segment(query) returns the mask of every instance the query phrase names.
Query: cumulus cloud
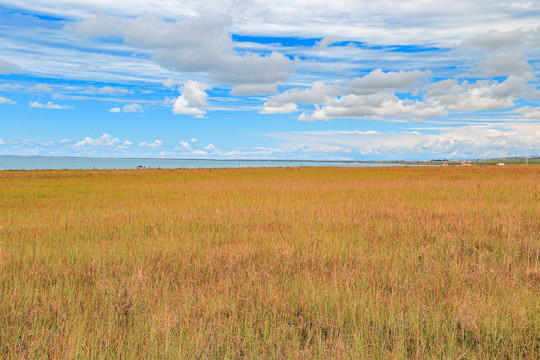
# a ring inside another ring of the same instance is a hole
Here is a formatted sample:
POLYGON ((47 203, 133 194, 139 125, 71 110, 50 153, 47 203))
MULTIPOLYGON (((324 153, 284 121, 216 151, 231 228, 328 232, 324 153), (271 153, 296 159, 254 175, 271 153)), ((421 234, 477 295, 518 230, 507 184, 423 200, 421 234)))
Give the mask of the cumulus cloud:
POLYGON ((122 19, 100 14, 93 18, 88 19, 66 26, 66 29, 82 37, 90 38, 114 36, 120 36, 126 42, 142 49, 153 51, 153 59, 161 66, 168 70, 180 72, 208 72, 213 80, 224 84, 241 85, 268 85, 287 80, 293 68, 293 62, 282 54, 274 51, 268 57, 248 52, 241 54, 235 52, 229 29, 232 24, 232 19, 227 15, 217 13, 210 11, 205 11, 198 15, 175 21, 167 21, 150 14, 135 18, 122 19))
POLYGON ((110 134, 103 133, 101 137, 95 139, 89 138, 91 137, 86 137, 82 140, 74 144, 75 147, 110 147, 120 144, 121 140, 117 138, 113 138, 110 134))
POLYGON ((221 153, 217 147, 214 144, 210 143, 204 148, 210 153, 216 155, 220 155, 221 153))
POLYGON ((7 98, 0 96, 0 104, 16 104, 16 102, 7 98))
POLYGON ((206 151, 202 150, 196 150, 192 151, 192 154, 195 155, 203 156, 209 154, 206 151))
POLYGON ((130 93, 130 91, 124 88, 120 88, 108 86, 104 86, 95 90, 98 94, 106 94, 110 95, 119 94, 126 94, 130 93))
POLYGON ((272 103, 282 104, 290 102, 299 103, 307 103, 326 104, 334 97, 338 96, 342 93, 340 87, 335 84, 328 84, 323 81, 314 81, 309 89, 299 89, 297 88, 289 90, 272 98, 272 103))
POLYGON ((493 77, 515 75, 520 75, 524 74, 529 66, 528 62, 522 59, 520 52, 515 51, 513 52, 503 52, 492 56, 485 60, 480 62, 477 69, 484 75, 487 77, 493 77))
POLYGON ((143 112, 144 110, 142 106, 138 104, 134 103, 132 104, 128 104, 123 107, 123 112, 128 113, 139 112, 143 112))
POLYGON ((386 89, 412 84, 419 77, 426 75, 422 72, 410 72, 394 73, 388 78, 386 73, 376 71, 369 74, 375 74, 374 77, 365 77, 360 79, 368 79, 359 82, 357 87, 353 88, 357 90, 362 88, 367 90, 370 86, 369 91, 357 91, 363 94, 344 93, 344 89, 351 90, 350 84, 343 89, 336 85, 331 85, 321 81, 314 82, 310 88, 302 89, 292 89, 272 97, 265 103, 261 113, 265 114, 280 113, 290 113, 297 110, 296 103, 314 104, 315 110, 310 115, 303 111, 298 117, 298 121, 325 121, 337 117, 345 117, 358 118, 367 117, 374 118, 395 117, 426 118, 444 116, 447 111, 435 100, 430 100, 425 102, 417 100, 400 99, 391 91, 386 89), (374 80, 380 76, 381 82, 374 80))
POLYGON ((107 37, 117 33, 121 24, 119 20, 113 17, 108 16, 104 13, 100 12, 92 19, 88 19, 74 24, 70 24, 65 27, 66 30, 71 31, 81 37, 90 38, 107 37))
POLYGON ((411 86, 421 78, 425 78, 432 74, 429 70, 426 71, 414 70, 410 71, 388 72, 383 72, 380 68, 372 71, 364 77, 357 78, 349 82, 348 86, 345 87, 345 91, 350 93, 359 95, 362 94, 371 94, 386 89, 393 89, 406 88, 411 86))
POLYGON ((22 89, 23 87, 19 84, 0 84, 0 90, 5 91, 17 91, 22 89))
POLYGON ((67 105, 61 105, 53 103, 50 101, 44 104, 37 101, 30 101, 29 104, 30 107, 35 108, 51 109, 55 110, 64 109, 75 109, 71 106, 67 105))
POLYGON ((39 83, 37 84, 31 88, 30 89, 31 91, 44 92, 52 92, 52 88, 46 84, 39 83))
POLYGON ((123 108, 116 107, 109 109, 109 112, 114 113, 122 113, 120 112, 127 113, 133 113, 137 112, 139 113, 144 112, 144 108, 140 105, 135 103, 131 104, 127 104, 122 107, 123 108))
POLYGON ((211 77, 218 82, 228 84, 261 85, 265 84, 268 86, 279 81, 286 81, 294 68, 294 64, 289 58, 278 52, 274 51, 266 57, 251 53, 247 53, 242 56, 238 55, 227 57, 220 65, 220 69, 214 73, 211 73, 211 77))
POLYGON ((276 114, 291 113, 297 111, 298 108, 296 104, 292 103, 278 104, 270 104, 267 102, 264 106, 262 110, 259 112, 262 114, 276 114))
POLYGON ((20 70, 20 67, 16 65, 6 61, 0 58, 0 74, 4 74, 3 75, 12 73, 20 70))
POLYGON ((342 117, 376 119, 393 118, 422 119, 446 116, 449 111, 475 111, 508 109, 514 106, 517 100, 535 93, 530 82, 537 79, 529 72, 529 66, 518 51, 513 53, 498 53, 479 63, 477 70, 487 77, 507 76, 504 81, 489 80, 461 81, 454 79, 443 80, 423 86, 418 80, 430 77, 431 71, 411 70, 413 71, 385 72, 380 68, 372 71, 365 76, 351 80, 343 86, 317 81, 308 88, 301 89, 296 88, 268 98, 260 112, 264 114, 291 113, 298 111, 298 104, 310 104, 315 108, 313 112, 304 111, 296 118, 300 121, 324 121, 342 117), (400 89, 409 92, 409 98, 395 95, 400 89))
POLYGON ((155 140, 154 142, 149 143, 145 141, 142 142, 138 144, 138 146, 147 147, 161 147, 163 145, 163 141, 159 140, 155 140))
POLYGON ((522 45, 526 38, 524 33, 520 31, 502 32, 498 30, 492 30, 488 32, 476 36, 470 40, 465 42, 465 45, 475 46, 492 50, 503 48, 514 47, 518 47, 522 45))
POLYGON ((337 117, 360 118, 364 117, 375 118, 395 117, 406 118, 429 118, 438 117, 446 115, 445 108, 435 101, 424 102, 416 100, 403 100, 392 94, 379 93, 372 95, 354 95, 350 94, 335 99, 328 105, 321 107, 317 106, 315 111, 310 116, 303 113, 297 119, 301 121, 314 121, 329 120, 337 117))
POLYGON ((125 140, 122 144, 117 147, 121 149, 126 149, 130 146, 134 144, 133 143, 127 140, 125 140))
POLYGON ((296 103, 313 103, 319 105, 329 103, 333 97, 337 96, 341 93, 338 85, 327 84, 323 81, 315 81, 310 88, 302 89, 294 88, 272 97, 267 101, 265 103, 261 112, 263 114, 288 113, 294 112, 298 109, 296 103))
POLYGON ((273 94, 277 92, 277 84, 260 84, 262 85, 254 84, 256 85, 250 84, 246 84, 244 85, 237 85, 232 88, 231 93, 233 95, 254 95, 269 94, 273 94))
POLYGON ((173 149, 176 151, 180 150, 187 151, 191 151, 193 150, 191 146, 188 142, 184 141, 180 141, 179 145, 173 149))
POLYGON ((207 100, 208 94, 205 92, 211 88, 209 85, 195 81, 187 80, 180 91, 181 95, 174 100, 172 112, 174 114, 193 115, 191 116, 201 117, 206 114, 206 110, 200 108, 208 106, 207 100))
POLYGON ((124 88, 118 87, 107 86, 109 85, 101 87, 88 86, 84 92, 85 93, 89 94, 110 95, 124 95, 132 93, 133 92, 129 90, 124 88))
POLYGON ((176 81, 172 78, 168 77, 170 78, 165 79, 162 83, 164 87, 169 88, 174 86, 175 84, 176 86, 176 81))
POLYGON ((332 44, 337 42, 338 40, 338 38, 334 36, 326 36, 316 43, 316 46, 321 49, 322 49, 326 48, 332 44))
POLYGON ((515 113, 522 114, 524 118, 529 119, 540 120, 540 107, 524 106, 526 107, 521 107, 514 110, 513 113, 515 113))
POLYGON ((456 111, 499 110, 512 107, 516 99, 526 94, 527 88, 527 77, 510 76, 502 82, 482 80, 471 83, 467 81, 459 83, 454 79, 445 80, 430 84, 423 89, 426 91, 426 96, 437 100, 449 110, 456 111))
POLYGON ((488 49, 489 50, 493 50, 517 48, 535 48, 540 47, 540 26, 523 30, 522 29, 510 31, 489 30, 489 32, 477 35, 471 39, 464 42, 465 45, 488 49))

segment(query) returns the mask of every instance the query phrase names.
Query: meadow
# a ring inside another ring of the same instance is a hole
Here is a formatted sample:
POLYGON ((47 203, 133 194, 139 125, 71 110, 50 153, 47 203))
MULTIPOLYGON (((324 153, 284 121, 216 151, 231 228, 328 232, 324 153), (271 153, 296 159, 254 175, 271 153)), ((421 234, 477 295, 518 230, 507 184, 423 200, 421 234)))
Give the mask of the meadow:
POLYGON ((537 359, 540 351, 540 165, 503 166, 350 168, 291 168, 184 170, 0 171, 0 359, 398 359, 421 358, 469 359, 537 359))

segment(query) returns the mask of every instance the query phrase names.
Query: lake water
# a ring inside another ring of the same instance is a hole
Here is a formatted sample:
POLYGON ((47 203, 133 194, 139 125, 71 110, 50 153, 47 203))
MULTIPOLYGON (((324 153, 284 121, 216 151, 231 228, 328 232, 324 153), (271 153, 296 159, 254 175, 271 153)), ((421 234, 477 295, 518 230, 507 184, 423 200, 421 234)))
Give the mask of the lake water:
POLYGON ((327 167, 331 166, 348 167, 393 166, 398 166, 401 164, 373 163, 369 162, 335 161, 259 160, 210 160, 190 159, 118 158, 94 158, 70 157, 26 156, 0 156, 0 170, 28 170, 51 169, 63 170, 64 169, 136 169, 139 165, 148 168, 236 168, 259 167, 283 167, 316 166, 327 167))

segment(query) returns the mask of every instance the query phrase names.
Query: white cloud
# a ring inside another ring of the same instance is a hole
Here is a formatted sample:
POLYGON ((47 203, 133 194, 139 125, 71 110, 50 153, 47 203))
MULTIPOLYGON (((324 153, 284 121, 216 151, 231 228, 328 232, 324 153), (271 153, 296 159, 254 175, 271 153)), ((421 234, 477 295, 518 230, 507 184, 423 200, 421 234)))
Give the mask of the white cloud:
POLYGON ((168 77, 170 78, 165 79, 162 83, 164 87, 168 88, 173 87, 176 83, 176 81, 172 78, 168 77))
POLYGON ((321 49, 327 48, 330 45, 338 41, 338 38, 334 36, 327 36, 323 38, 318 42, 317 43, 317 47, 319 47, 321 49))
POLYGON ((190 141, 194 143, 197 142, 198 139, 196 138, 191 138, 191 140, 190 141))
POLYGON ((19 84, 0 84, 0 90, 5 91, 17 91, 22 89, 23 87, 19 84))
POLYGON ((102 133, 104 134, 100 137, 95 139, 89 138, 91 137, 86 137, 82 140, 74 144, 75 147, 111 147, 116 145, 122 141, 118 138, 114 138, 110 135, 106 133, 102 133))
POLYGON ((522 53, 514 51, 512 52, 503 52, 492 56, 485 60, 480 62, 478 66, 478 70, 487 77, 493 77, 515 75, 521 75, 526 72, 529 65, 526 61, 522 59, 522 53))
POLYGON ((209 95, 205 92, 211 88, 209 85, 195 81, 189 80, 184 83, 184 85, 181 90, 181 95, 174 101, 172 110, 173 114, 177 114, 192 115, 197 117, 201 117, 207 112, 199 108, 208 106, 206 100, 209 95))
POLYGON ((527 153, 532 153, 540 147, 540 123, 504 123, 495 125, 484 124, 442 128, 438 134, 428 134, 417 131, 386 132, 368 131, 336 131, 292 132, 267 135, 285 141, 281 146, 289 152, 293 149, 325 151, 330 153, 351 151, 357 154, 389 159, 393 158, 402 159, 406 156, 419 159, 442 158, 468 158, 505 156, 510 149, 518 149, 527 153))
POLYGON ((514 106, 514 101, 520 97, 526 94, 527 86, 527 77, 510 76, 502 82, 482 80, 471 83, 467 81, 460 83, 453 79, 445 80, 428 85, 424 89, 428 98, 434 98, 451 111, 462 111, 495 110, 509 108, 514 106))
POLYGON ((297 119, 301 121, 312 121, 329 120, 333 118, 344 118, 342 117, 357 118, 368 117, 372 119, 382 119, 386 117, 411 118, 425 118, 440 117, 446 115, 445 108, 435 101, 424 102, 415 100, 403 100, 394 95, 380 93, 372 95, 346 95, 335 99, 328 105, 321 107, 316 106, 315 110, 311 115, 301 114, 297 119))
POLYGON ((103 87, 96 89, 95 90, 96 93, 101 94, 106 94, 110 95, 117 94, 128 94, 131 92, 130 91, 124 88, 120 88, 108 86, 103 86, 103 87))
POLYGON ((359 95, 362 94, 371 94, 386 89, 393 89, 406 88, 411 86, 421 78, 425 78, 431 75, 431 71, 423 71, 417 70, 393 72, 383 72, 380 68, 372 71, 364 77, 355 79, 349 82, 348 86, 343 89, 350 93, 359 95))
POLYGON ((130 147, 130 146, 134 144, 131 141, 125 140, 122 144, 117 147, 121 149, 126 149, 130 147))
POLYGON ((0 58, 0 74, 8 74, 19 71, 20 69, 20 67, 16 65, 6 61, 0 58))
POLYGON ((144 112, 144 110, 142 106, 138 104, 134 103, 132 104, 128 104, 123 107, 123 112, 126 113, 140 112, 144 112))
POLYGON ((203 156, 209 154, 205 151, 201 150, 195 150, 191 152, 193 153, 191 154, 197 155, 201 155, 203 156))
POLYGON ((0 104, 16 104, 16 102, 7 98, 0 96, 0 104))
POLYGON ((0 138, 0 145, 4 144, 4 140, 0 138))
POLYGON ((265 103, 261 112, 263 114, 288 113, 294 112, 298 109, 295 103, 313 103, 318 105, 330 103, 332 97, 340 94, 339 86, 326 84, 324 81, 314 81, 310 88, 302 89, 295 88, 274 96, 267 101, 265 103))
POLYGON ((178 147, 175 148, 175 150, 182 150, 191 151, 193 150, 191 146, 188 142, 182 141, 181 141, 178 147))
POLYGON ((109 112, 114 113, 121 113, 121 112, 125 113, 144 112, 144 108, 140 105, 135 103, 131 104, 128 104, 123 106, 122 108, 116 107, 109 109, 109 112))
POLYGON ((173 114, 190 115, 197 117, 202 117, 207 112, 204 110, 202 110, 196 107, 190 106, 189 102, 186 99, 184 95, 180 95, 174 102, 172 110, 173 114))
POLYGON ((52 109, 56 110, 63 109, 74 109, 72 106, 55 104, 50 101, 44 104, 37 101, 30 101, 29 104, 30 107, 35 108, 52 109))
POLYGON ((241 54, 235 53, 229 29, 232 24, 232 19, 227 15, 205 10, 196 16, 191 16, 181 20, 167 21, 150 14, 135 18, 123 19, 100 14, 93 18, 87 19, 65 27, 78 36, 89 38, 113 36, 121 36, 126 42, 140 48, 155 52, 153 58, 160 66, 172 71, 183 72, 208 72, 213 80, 221 83, 239 85, 247 85, 274 84, 278 81, 287 80, 292 70, 292 61, 280 53, 274 52, 267 56, 263 56, 248 52, 241 54))
POLYGON ((263 108, 260 112, 262 114, 274 114, 287 113, 291 113, 297 111, 297 105, 293 103, 286 103, 288 104, 274 105, 265 104, 263 108))
POLYGON ((237 85, 232 88, 231 93, 233 95, 254 95, 269 94, 273 94, 277 92, 277 84, 260 84, 262 85, 257 84, 253 85, 253 84, 237 85))
POLYGON ((149 147, 161 147, 163 145, 163 141, 159 140, 155 140, 155 141, 151 143, 146 143, 148 142, 144 141, 138 144, 138 146, 149 147))
MULTIPOLYGON (((309 89, 292 89, 272 97, 265 103, 261 113, 265 114, 282 113, 290 113, 297 110, 296 103, 312 103, 316 110, 309 114, 302 112, 298 117, 298 121, 323 121, 338 117, 363 118, 361 117, 377 118, 394 117, 423 118, 438 117, 446 115, 444 107, 435 100, 429 100, 425 102, 417 100, 401 99, 388 90, 387 87, 407 86, 415 81, 418 77, 425 76, 425 72, 416 72, 386 73, 376 71, 372 77, 364 77, 364 82, 360 82, 354 89, 373 87, 374 89, 367 91, 363 94, 343 94, 343 90, 337 85, 329 85, 322 81, 315 81, 309 89), (377 91, 373 91, 378 86, 377 91)), ((349 85, 343 89, 351 89, 349 85)))
POLYGON ((210 143, 205 148, 209 153, 216 154, 221 154, 221 153, 218 148, 214 145, 210 143))
POLYGON ((111 95, 124 95, 132 93, 133 92, 129 90, 124 88, 118 87, 107 86, 109 85, 97 88, 93 86, 88 86, 84 92, 85 93, 90 94, 111 95))
MULTIPOLYGON (((337 0, 330 3, 321 0, 307 1, 273 0, 243 1, 225 1, 209 0, 204 2, 204 6, 221 13, 229 14, 235 21, 231 33, 262 34, 273 36, 298 36, 304 38, 319 37, 323 34, 342 38, 363 40, 383 44, 402 44, 409 40, 428 44, 443 43, 448 44, 465 39, 476 34, 485 33, 486 29, 495 29, 514 30, 539 26, 536 15, 540 6, 536 1, 520 1, 494 2, 489 0, 420 1, 410 1, 405 4, 399 0, 374 1, 370 2, 360 1, 337 0)), ((104 12, 132 17, 150 12, 166 18, 190 16, 201 8, 201 2, 193 0, 176 1, 164 0, 142 0, 135 2, 126 0, 90 2, 86 0, 51 2, 40 0, 26 0, 24 6, 38 12, 64 15, 64 18, 87 18, 95 14, 96 8, 104 12)), ((111 28, 119 26, 115 20, 104 16, 102 20, 97 21, 86 30, 87 34, 95 36, 107 36, 111 28)), ((18 4, 19 8, 23 6, 21 1, 10 0, 9 2, 18 4)))
POLYGON ((329 102, 331 98, 340 95, 341 91, 338 85, 334 84, 328 84, 323 81, 314 81, 309 89, 297 89, 299 88, 292 89, 271 98, 270 104, 283 104, 292 102, 305 103, 325 104, 329 102))
POLYGON ((488 49, 493 50, 501 48, 518 47, 525 41, 525 35, 522 31, 518 31, 502 32, 498 30, 490 30, 489 32, 477 35, 470 40, 466 41, 465 44, 488 49))
POLYGON ((30 88, 31 91, 44 92, 52 92, 52 88, 46 84, 37 83, 34 87, 30 88))
POLYGON ((540 107, 536 107, 526 106, 525 107, 521 107, 516 109, 512 112, 524 115, 522 116, 527 119, 531 119, 540 120, 540 107))
POLYGON ((529 29, 518 29, 511 31, 490 30, 486 33, 479 34, 464 43, 466 45, 473 46, 493 50, 519 48, 535 48, 540 47, 540 27, 537 26, 529 29))
POLYGON ((274 51, 269 56, 262 56, 255 54, 249 52, 241 56, 236 55, 225 58, 218 71, 210 73, 212 78, 218 82, 227 84, 254 85, 266 85, 266 87, 271 89, 270 85, 275 84, 276 82, 288 80, 290 74, 294 69, 295 65, 289 58, 278 52, 274 51))

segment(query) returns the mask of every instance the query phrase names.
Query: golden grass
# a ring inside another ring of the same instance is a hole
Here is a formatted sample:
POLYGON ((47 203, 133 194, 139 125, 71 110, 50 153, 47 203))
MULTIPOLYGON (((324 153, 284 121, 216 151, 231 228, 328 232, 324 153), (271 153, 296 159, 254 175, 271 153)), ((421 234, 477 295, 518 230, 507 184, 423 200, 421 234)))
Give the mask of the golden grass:
POLYGON ((352 359, 408 358, 533 359, 540 355, 540 165, 495 167, 447 167, 240 169, 216 170, 70 171, 0 172, 0 358, 115 359, 153 358, 352 359))

